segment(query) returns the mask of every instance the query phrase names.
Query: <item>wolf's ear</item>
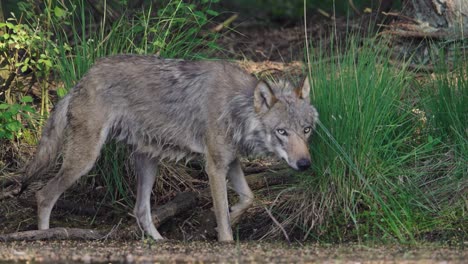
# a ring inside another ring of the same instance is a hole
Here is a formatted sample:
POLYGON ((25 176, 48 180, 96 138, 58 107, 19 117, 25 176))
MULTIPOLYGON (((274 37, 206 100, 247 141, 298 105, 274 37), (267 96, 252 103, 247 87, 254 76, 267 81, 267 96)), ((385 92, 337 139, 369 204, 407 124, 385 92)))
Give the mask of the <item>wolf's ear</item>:
POLYGON ((260 81, 255 88, 254 95, 254 103, 255 111, 258 113, 264 113, 266 112, 276 103, 277 99, 274 94, 271 88, 268 84, 263 81, 260 81))
POLYGON ((310 85, 308 75, 304 80, 302 86, 295 89, 295 92, 298 97, 298 98, 306 100, 308 102, 310 102, 310 85))

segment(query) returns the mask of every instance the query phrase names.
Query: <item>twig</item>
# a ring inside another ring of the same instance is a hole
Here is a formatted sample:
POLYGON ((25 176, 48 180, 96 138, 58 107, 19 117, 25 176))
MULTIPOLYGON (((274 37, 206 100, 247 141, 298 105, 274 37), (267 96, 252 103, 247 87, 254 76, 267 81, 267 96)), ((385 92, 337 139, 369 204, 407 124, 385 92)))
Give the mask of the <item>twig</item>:
POLYGON ((211 32, 215 32, 215 33, 220 31, 224 28, 229 27, 229 26, 232 22, 238 18, 238 14, 236 13, 231 16, 222 23, 218 25, 210 30, 211 32))
POLYGON ((287 233, 283 226, 282 226, 272 214, 265 206, 264 208, 265 210, 270 217, 273 221, 280 229, 283 233, 283 234, 288 242, 288 244, 291 244, 291 242, 287 233))
POLYGON ((102 238, 103 240, 107 240, 110 236, 112 236, 115 231, 118 230, 119 226, 121 225, 122 219, 122 217, 117 224, 118 225, 114 225, 110 231, 103 237, 102 238))
POLYGON ((361 15, 361 13, 356 7, 353 1, 354 0, 348 0, 349 5, 357 15, 361 15))
POLYGON ((388 16, 392 16, 405 19, 412 22, 416 24, 420 24, 420 21, 417 20, 408 16, 403 15, 399 13, 391 12, 382 12, 383 15, 388 16))

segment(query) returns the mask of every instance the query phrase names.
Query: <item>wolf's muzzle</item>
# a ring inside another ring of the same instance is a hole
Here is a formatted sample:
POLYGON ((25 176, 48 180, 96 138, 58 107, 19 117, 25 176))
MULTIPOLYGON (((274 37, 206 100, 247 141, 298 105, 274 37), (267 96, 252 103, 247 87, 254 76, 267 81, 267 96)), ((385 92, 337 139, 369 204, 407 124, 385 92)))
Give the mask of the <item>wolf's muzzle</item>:
POLYGON ((307 169, 311 166, 311 161, 308 159, 303 159, 305 158, 298 160, 297 163, 297 168, 301 171, 303 171, 307 169))

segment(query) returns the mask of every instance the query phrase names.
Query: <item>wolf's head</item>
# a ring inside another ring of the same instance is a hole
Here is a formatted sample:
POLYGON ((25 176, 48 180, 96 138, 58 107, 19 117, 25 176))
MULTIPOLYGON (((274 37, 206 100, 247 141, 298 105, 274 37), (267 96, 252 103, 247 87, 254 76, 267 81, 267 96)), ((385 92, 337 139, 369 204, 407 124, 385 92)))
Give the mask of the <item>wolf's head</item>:
POLYGON ((304 170, 310 167, 311 161, 308 145, 308 139, 314 130, 318 115, 317 111, 310 103, 310 85, 307 77, 299 88, 294 88, 290 83, 284 82, 274 82, 268 83, 261 80, 256 86, 254 94, 254 105, 256 113, 266 129, 266 134, 265 143, 267 148, 279 157, 283 159, 293 168, 297 170, 304 170))

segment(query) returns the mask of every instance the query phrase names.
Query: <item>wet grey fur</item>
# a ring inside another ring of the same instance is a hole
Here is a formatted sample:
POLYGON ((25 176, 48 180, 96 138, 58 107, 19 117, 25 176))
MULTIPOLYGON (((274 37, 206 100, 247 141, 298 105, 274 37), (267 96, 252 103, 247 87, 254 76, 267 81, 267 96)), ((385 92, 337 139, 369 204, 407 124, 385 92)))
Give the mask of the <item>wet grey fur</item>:
POLYGON ((133 147, 138 176, 137 199, 135 210, 137 221, 144 231, 155 239, 163 239, 152 223, 149 202, 158 162, 162 160, 178 160, 202 153, 205 157, 218 227, 218 237, 220 241, 232 241, 232 233, 230 225, 236 222, 252 203, 253 194, 247 185, 239 163, 239 155, 274 153, 295 169, 304 169, 311 166, 307 140, 318 117, 316 110, 310 105, 308 80, 299 89, 286 82, 263 82, 230 63, 219 61, 190 61, 163 59, 153 56, 120 55, 99 60, 69 93, 57 105, 46 125, 35 157, 26 170, 26 178, 37 177, 46 171, 54 162, 59 152, 63 152, 63 163, 57 175, 37 193, 39 222, 39 229, 47 229, 52 208, 59 196, 80 177, 88 172, 94 164, 105 141, 112 138, 125 142, 133 147), (239 196, 239 202, 228 209, 226 182, 227 178, 239 196))

